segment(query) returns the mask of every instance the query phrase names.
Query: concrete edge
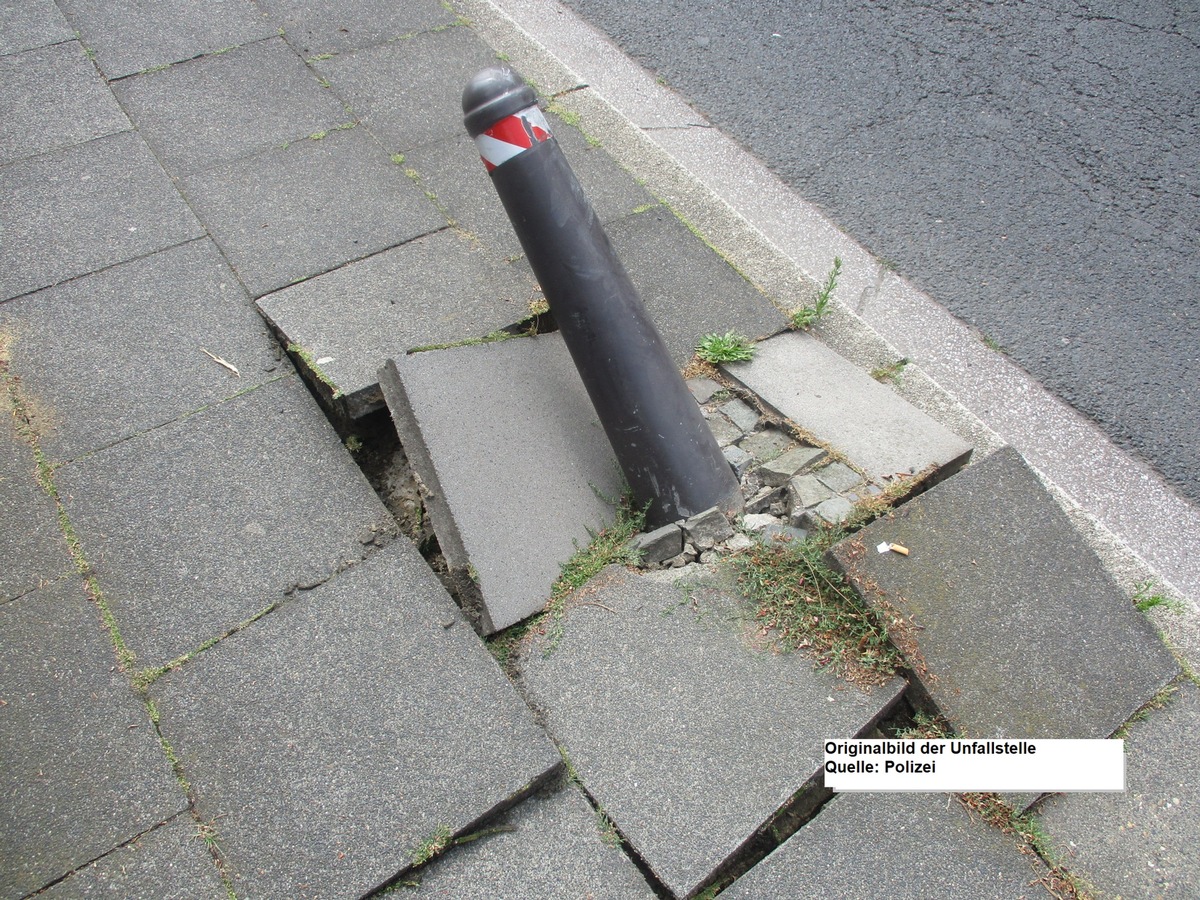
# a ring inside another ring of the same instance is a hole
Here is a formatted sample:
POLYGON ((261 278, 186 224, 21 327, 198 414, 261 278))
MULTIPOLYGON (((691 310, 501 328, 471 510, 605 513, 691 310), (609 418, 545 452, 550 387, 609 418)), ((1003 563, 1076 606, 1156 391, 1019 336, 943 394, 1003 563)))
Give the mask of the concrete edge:
POLYGON ((469 560, 463 540, 448 506, 432 457, 423 439, 416 414, 412 407, 394 359, 388 359, 378 372, 379 384, 403 449, 421 485, 423 495, 439 546, 449 566, 450 574, 464 607, 463 612, 483 634, 491 634, 496 631, 486 607, 468 574, 469 560))
POLYGON ((871 368, 910 358, 897 392, 987 454, 1008 443, 1015 445, 1047 481, 1106 565, 1115 572, 1141 572, 1158 582, 1160 591, 1180 599, 1185 609, 1172 633, 1191 634, 1200 629, 1200 512, 1170 490, 1150 468, 1113 445, 1097 428, 997 352, 988 349, 966 325, 890 271, 812 206, 796 197, 761 164, 613 46, 609 40, 555 0, 459 0, 477 30, 543 86, 557 87, 554 100, 578 115, 584 128, 599 137, 615 159, 699 230, 715 249, 786 311, 809 302, 836 255, 844 261, 833 309, 814 330, 829 346, 859 366, 871 368), (892 344, 874 326, 915 323, 892 344), (992 419, 993 405, 1010 414, 992 419), (958 395, 948 386, 965 380, 958 395), (986 423, 970 407, 985 410, 986 423))

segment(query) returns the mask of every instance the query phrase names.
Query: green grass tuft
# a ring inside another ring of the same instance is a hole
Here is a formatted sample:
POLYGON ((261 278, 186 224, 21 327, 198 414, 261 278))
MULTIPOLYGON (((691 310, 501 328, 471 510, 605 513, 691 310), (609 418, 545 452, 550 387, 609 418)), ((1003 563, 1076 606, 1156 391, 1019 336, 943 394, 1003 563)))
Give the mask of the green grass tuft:
POLYGON ((713 364, 728 362, 744 361, 752 359, 756 348, 749 340, 733 331, 729 331, 723 335, 709 334, 703 337, 696 349, 696 353, 703 361, 713 364))

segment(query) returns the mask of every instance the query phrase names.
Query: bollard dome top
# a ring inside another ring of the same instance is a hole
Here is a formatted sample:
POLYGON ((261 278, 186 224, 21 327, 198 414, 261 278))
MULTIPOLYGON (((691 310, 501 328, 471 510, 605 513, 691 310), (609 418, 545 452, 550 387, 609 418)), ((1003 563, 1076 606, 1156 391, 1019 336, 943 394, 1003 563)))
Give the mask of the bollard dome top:
POLYGON ((537 103, 536 93, 515 71, 506 66, 493 66, 480 71, 470 81, 462 94, 462 106, 464 113, 464 123, 471 137, 476 137, 496 122, 537 103))

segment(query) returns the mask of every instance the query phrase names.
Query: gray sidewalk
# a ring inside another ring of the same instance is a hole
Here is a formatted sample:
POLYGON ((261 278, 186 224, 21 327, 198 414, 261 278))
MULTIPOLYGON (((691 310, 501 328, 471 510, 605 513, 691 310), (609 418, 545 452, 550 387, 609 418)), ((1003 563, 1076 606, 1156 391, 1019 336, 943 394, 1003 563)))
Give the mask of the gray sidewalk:
POLYGON ((761 341, 756 361, 709 371, 692 389, 754 502, 737 535, 708 539, 685 527, 663 572, 609 567, 570 594, 555 583, 562 566, 614 519, 619 479, 578 379, 549 326, 543 298, 461 122, 459 95, 469 76, 500 58, 494 32, 439 1, 161 3, 134 9, 97 0, 32 0, 0 8, 0 419, 0 896, 357 897, 388 890, 434 896, 806 896, 887 883, 890 896, 1038 896, 1070 874, 1105 896, 1195 895, 1197 689, 1028 467, 945 403, 944 425, 810 336, 787 331, 789 310, 816 287, 754 284, 650 185, 633 178, 606 150, 603 122, 583 122, 554 96, 577 87, 570 73, 525 41, 513 65, 537 78, 552 127, 681 368, 705 333, 736 331, 761 341), (1036 846, 941 795, 828 795, 819 772, 824 739, 884 733, 932 707, 962 734, 1103 737, 1128 727, 1130 787, 1125 795, 1056 795, 1033 806, 1046 835, 1036 846), (922 633, 904 666, 864 689, 775 640, 730 574, 736 553, 827 529, 883 493, 916 483, 931 489, 866 530, 911 525, 912 559, 859 559, 851 535, 834 552, 864 599, 916 600, 922 633), (929 582, 970 581, 943 607, 923 601, 929 582))

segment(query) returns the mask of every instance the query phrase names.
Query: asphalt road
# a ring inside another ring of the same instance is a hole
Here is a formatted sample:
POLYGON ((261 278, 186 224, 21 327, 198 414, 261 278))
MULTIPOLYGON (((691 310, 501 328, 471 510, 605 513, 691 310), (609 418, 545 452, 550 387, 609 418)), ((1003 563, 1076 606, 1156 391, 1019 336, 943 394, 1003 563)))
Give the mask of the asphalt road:
POLYGON ((1098 424, 1116 443, 1149 461, 1180 494, 1200 504, 1200 6, 1187 2, 1037 3, 735 3, 682 0, 564 0, 573 9, 669 84, 861 243, 1003 350, 1047 387, 1098 424))

